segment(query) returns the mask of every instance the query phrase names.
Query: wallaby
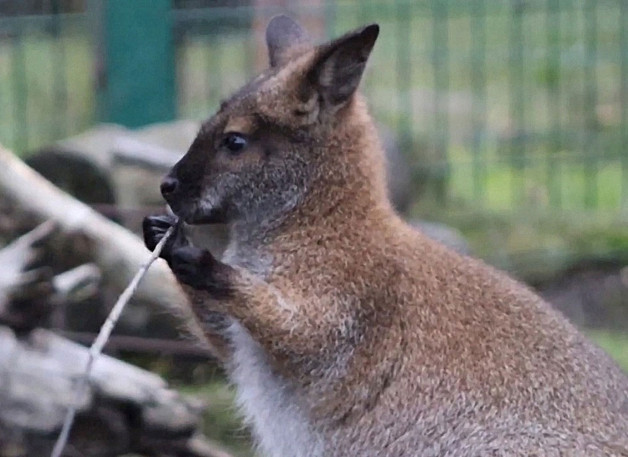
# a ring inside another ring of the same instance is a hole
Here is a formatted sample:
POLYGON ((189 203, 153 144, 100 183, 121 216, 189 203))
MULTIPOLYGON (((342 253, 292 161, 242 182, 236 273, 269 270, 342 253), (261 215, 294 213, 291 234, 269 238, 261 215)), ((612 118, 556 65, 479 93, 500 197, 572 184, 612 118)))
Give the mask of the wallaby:
MULTIPOLYGON (((477 260, 454 253, 406 225, 393 210, 387 197, 382 150, 363 98, 356 90, 379 32, 379 25, 370 25, 319 46, 313 46, 305 31, 291 18, 279 16, 270 21, 266 36, 271 66, 227 100, 203 126, 185 156, 173 167, 160 188, 175 214, 188 224, 228 223, 230 243, 222 259, 190 243, 179 223, 162 254, 188 295, 192 308, 236 387, 239 402, 264 455, 275 457, 328 456, 426 457, 431 456, 597 456, 628 455, 628 380, 618 367, 530 289, 477 260)), ((169 216, 151 216, 144 221, 145 243, 151 250, 175 221, 169 216)))

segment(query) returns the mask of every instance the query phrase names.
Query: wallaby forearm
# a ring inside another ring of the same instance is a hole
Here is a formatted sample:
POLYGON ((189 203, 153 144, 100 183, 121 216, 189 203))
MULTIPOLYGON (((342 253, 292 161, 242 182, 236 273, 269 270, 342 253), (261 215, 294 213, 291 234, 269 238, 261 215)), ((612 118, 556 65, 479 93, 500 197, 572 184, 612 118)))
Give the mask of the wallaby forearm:
MULTIPOLYGON (((291 357, 297 356, 301 363, 308 357, 320 357, 323 350, 330 351, 328 334, 335 330, 335 319, 324 319, 329 325, 321 325, 321 322, 313 322, 310 314, 305 313, 301 304, 316 301, 317 297, 306 299, 294 289, 284 283, 280 287, 270 283, 240 267, 235 267, 221 262, 213 257, 209 251, 192 246, 186 242, 185 246, 175 249, 168 261, 172 270, 182 284, 184 290, 190 299, 194 311, 199 320, 205 324, 213 337, 225 339, 229 321, 234 320, 246 328, 255 340, 280 362, 285 362, 288 355, 283 351, 278 351, 278 347, 291 347, 291 357), (317 335, 310 332, 314 327, 318 330, 317 335), (277 345, 280 340, 283 344, 277 345)), ((329 308, 321 303, 321 309, 329 308)), ((226 343, 219 346, 226 347, 226 343)))

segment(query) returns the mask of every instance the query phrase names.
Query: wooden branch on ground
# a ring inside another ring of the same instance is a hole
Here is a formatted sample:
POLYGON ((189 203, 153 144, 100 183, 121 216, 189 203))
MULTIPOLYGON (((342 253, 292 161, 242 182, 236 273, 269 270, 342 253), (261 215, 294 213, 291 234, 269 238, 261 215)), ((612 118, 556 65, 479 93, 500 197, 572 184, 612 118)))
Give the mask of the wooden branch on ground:
POLYGON ((25 287, 37 280, 37 273, 32 271, 27 271, 27 266, 37 258, 37 249, 35 245, 51 234, 54 228, 54 223, 48 222, 37 227, 31 231, 14 240, 6 246, 0 249, 0 286, 0 312, 7 302, 11 294, 16 288, 25 287))
MULTIPOLYGON (((122 351, 135 352, 145 354, 155 354, 205 360, 214 360, 214 355, 207 350, 193 343, 178 340, 157 338, 152 338, 128 335, 113 334, 107 343, 105 351, 122 351)), ((96 333, 72 331, 62 331, 61 335, 73 341, 87 345, 91 345, 97 336, 96 333)))
POLYGON ((94 264, 86 263, 57 275, 52 279, 52 283, 55 293, 54 302, 76 302, 88 297, 92 296, 96 293, 101 277, 100 269, 94 264))
MULTIPOLYGON (((89 207, 56 187, 42 177, 9 151, 0 146, 0 193, 43 221, 53 221, 64 234, 70 235, 79 233, 86 237, 92 244, 93 261, 100 269, 104 277, 122 291, 139 267, 148 259, 149 255, 141 240, 131 232, 100 215, 89 207)), ((193 318, 187 300, 175 280, 165 262, 157 261, 141 282, 135 297, 157 305, 163 310, 168 310, 181 323, 180 327, 196 338, 202 344, 207 345, 200 328, 193 318)))
POLYGON ((54 227, 53 222, 46 222, 27 233, 19 237, 0 250, 0 323, 9 325, 19 332, 28 332, 33 328, 43 324, 47 321, 52 308, 48 298, 53 294, 52 271, 46 267, 32 269, 33 264, 40 256, 39 244, 52 234, 54 227))
POLYGON ((9 328, 0 326, 0 377, 2 384, 0 397, 0 455, 3 449, 12 449, 11 455, 48 455, 61 426, 68 406, 77 403, 79 414, 70 438, 69 448, 74 450, 71 455, 91 455, 96 448, 99 456, 115 456, 131 454, 200 457, 233 457, 219 445, 209 440, 201 434, 203 412, 209 405, 201 399, 184 395, 173 389, 158 375, 103 354, 94 363, 86 395, 76 399, 76 379, 83 375, 89 349, 43 329, 36 329, 21 338, 9 328), (2 435, 2 430, 10 430, 6 435, 2 435))

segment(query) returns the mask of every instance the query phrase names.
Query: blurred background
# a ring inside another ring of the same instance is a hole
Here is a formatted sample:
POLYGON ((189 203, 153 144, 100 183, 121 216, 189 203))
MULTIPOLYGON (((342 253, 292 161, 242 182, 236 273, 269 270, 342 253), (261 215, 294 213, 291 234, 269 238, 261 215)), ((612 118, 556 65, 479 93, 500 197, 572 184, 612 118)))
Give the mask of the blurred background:
MULTIPOLYGON (((443 242, 506 270, 535 288, 628 370, 628 19, 628 1, 616 0, 0 0, 0 143, 59 186, 112 221, 137 233, 142 216, 163 207, 157 190, 161 174, 187 149, 201 120, 210 116, 225 97, 266 66, 265 27, 271 16, 285 12, 299 19, 318 42, 367 23, 378 22, 382 29, 362 85, 380 129, 388 155, 391 195, 398 210, 412 223, 443 242)), ((239 455, 249 454, 246 431, 233 415, 232 392, 211 357, 196 346, 177 340, 177 326, 147 298, 132 301, 107 351, 125 361, 163 376, 174 391, 193 395, 203 406, 184 400, 196 419, 188 437, 200 432, 239 455)), ((48 268, 47 280, 87 264, 96 269, 80 276, 82 296, 60 299, 48 289, 35 296, 11 289, 5 301, 6 338, 32 352, 32 328, 51 328, 66 339, 89 344, 120 289, 91 253, 93 239, 62 231, 35 236, 39 257, 23 264, 25 270, 48 268)), ((134 424, 128 408, 144 412, 143 399, 106 399, 107 387, 92 387, 102 411, 92 417, 96 402, 86 403, 82 418, 90 438, 75 443, 75 455, 119 455, 141 451, 151 455, 216 455, 174 450, 151 454, 148 444, 133 445, 134 427, 121 431, 111 424, 121 420, 134 424), (111 437, 132 444, 113 450, 102 450, 111 437), (105 430, 100 446, 90 447, 93 430, 105 430)), ((0 193, 0 249, 46 219, 32 209, 0 193)), ((2 402, 15 404, 14 393, 0 386, 0 456, 27 455, 28 437, 40 436, 28 427, 28 414, 17 426, 13 412, 3 425, 2 402)), ((220 251, 224 233, 199 234, 220 251)), ((160 422, 147 434, 153 437, 168 428, 160 422)), ((10 359, 0 355, 0 366, 9 374, 10 359)), ((52 419, 46 433, 51 434, 59 424, 52 419)), ((172 436, 183 436, 175 424, 172 436)))

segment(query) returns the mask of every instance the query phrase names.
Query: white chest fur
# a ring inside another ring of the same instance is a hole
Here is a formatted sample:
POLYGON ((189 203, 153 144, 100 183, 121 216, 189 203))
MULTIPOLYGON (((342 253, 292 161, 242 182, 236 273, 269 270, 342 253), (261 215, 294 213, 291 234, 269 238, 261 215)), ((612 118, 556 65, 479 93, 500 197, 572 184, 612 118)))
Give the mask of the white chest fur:
POLYGON ((289 384, 280 377, 273 373, 267 362, 266 356, 260 346, 240 324, 234 322, 229 330, 234 350, 230 371, 230 376, 237 389, 237 401, 243 412, 247 421, 252 427, 263 455, 269 457, 315 457, 323 455, 323 448, 319 439, 311 430, 306 416, 299 406, 296 396, 289 384))

